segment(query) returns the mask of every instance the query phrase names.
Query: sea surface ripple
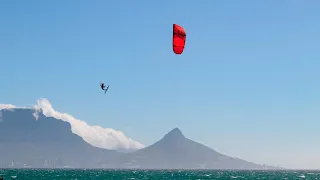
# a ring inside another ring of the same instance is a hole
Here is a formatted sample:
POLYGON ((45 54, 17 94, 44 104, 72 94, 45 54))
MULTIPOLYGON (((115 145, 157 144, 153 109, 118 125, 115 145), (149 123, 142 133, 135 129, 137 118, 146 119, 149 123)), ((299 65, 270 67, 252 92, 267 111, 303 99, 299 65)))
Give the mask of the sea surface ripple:
POLYGON ((243 180, 247 179, 276 180, 286 179, 287 180, 295 180, 302 179, 307 180, 320 179, 320 171, 306 171, 300 170, 292 171, 294 170, 282 171, 243 171, 221 170, 112 170, 90 169, 0 169, 0 176, 4 177, 4 180, 12 179, 19 180, 82 180, 104 180, 102 179, 111 180, 147 180, 152 179, 157 180, 161 179, 168 180, 194 180, 217 179, 222 180, 239 179, 243 180))

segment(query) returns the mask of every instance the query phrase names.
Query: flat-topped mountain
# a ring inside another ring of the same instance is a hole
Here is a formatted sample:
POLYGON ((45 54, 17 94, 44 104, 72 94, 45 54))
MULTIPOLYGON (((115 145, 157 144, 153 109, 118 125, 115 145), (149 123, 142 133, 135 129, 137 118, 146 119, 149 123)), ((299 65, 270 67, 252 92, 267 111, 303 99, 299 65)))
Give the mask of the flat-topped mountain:
MULTIPOLYGON (((115 158, 122 153, 94 147, 87 143, 79 136, 71 132, 71 126, 69 123, 53 118, 49 118, 40 113, 38 115, 37 121, 33 115, 34 110, 30 109, 14 109, 12 110, 1 110, 0 135, 0 162, 2 166, 7 167, 8 165, 13 163, 15 167, 31 166, 34 167, 42 167, 46 166, 51 167, 98 167, 115 158)), ((113 167, 113 163, 109 166, 105 165, 107 167, 113 167)))

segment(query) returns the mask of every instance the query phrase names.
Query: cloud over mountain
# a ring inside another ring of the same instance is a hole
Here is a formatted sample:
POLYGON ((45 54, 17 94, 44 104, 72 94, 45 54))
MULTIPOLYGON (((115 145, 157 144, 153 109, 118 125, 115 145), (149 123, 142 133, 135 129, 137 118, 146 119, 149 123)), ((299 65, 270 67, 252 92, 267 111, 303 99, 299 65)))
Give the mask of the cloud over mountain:
MULTIPOLYGON (((140 149, 146 146, 125 136, 123 132, 119 131, 109 128, 105 128, 98 126, 94 126, 88 125, 85 121, 77 119, 74 117, 66 113, 62 113, 55 110, 47 99, 42 98, 37 101, 37 103, 34 107, 35 111, 34 115, 36 120, 38 116, 38 113, 42 113, 48 117, 53 117, 60 120, 68 122, 71 124, 71 129, 73 133, 78 135, 83 138, 83 140, 92 145, 98 147, 107 149, 120 150, 133 150, 140 149)), ((0 109, 8 109, 21 108, 10 104, 0 104, 0 109)))
POLYGON ((0 104, 0 110, 5 109, 9 109, 16 108, 16 106, 9 104, 0 104))

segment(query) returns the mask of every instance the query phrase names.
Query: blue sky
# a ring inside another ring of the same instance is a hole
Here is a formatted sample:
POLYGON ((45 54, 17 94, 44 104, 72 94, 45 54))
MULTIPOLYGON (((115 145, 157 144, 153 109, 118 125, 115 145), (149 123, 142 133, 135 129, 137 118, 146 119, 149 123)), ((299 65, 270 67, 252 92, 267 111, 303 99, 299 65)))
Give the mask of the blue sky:
POLYGON ((210 0, 196 1, 169 0, 155 1, 140 0, 136 1, 98 1, 71 0, 39 1, 0 1, 0 75, 1 79, 0 102, 18 105, 34 104, 36 100, 43 97, 49 99, 55 109, 68 113, 93 125, 99 125, 121 130, 128 136, 145 144, 150 144, 162 137, 166 132, 175 127, 179 127, 187 137, 207 145, 223 153, 256 162, 295 168, 320 168, 320 144, 318 140, 320 121, 320 49, 319 1, 282 0, 254 1, 214 1, 210 0), (181 56, 172 53, 172 23, 176 23, 186 28, 187 38, 185 50, 181 56), (98 87, 101 81, 111 85, 106 97, 98 87))

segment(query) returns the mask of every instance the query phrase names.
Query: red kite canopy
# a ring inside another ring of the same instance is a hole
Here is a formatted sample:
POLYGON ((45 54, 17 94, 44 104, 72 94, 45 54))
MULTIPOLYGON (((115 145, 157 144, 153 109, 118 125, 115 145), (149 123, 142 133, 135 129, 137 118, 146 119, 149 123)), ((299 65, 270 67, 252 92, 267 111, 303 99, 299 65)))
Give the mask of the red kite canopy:
POLYGON ((176 24, 173 24, 173 50, 175 54, 182 54, 183 51, 185 46, 186 37, 186 33, 183 27, 180 26, 176 24))

